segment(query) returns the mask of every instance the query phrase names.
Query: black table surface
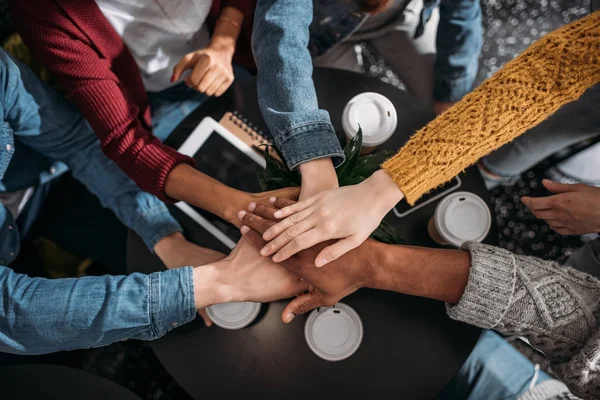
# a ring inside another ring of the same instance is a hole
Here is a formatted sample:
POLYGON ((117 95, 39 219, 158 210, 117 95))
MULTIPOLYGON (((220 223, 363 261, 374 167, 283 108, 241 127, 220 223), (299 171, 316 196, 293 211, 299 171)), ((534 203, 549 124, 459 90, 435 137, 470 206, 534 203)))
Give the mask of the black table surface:
POLYGON ((105 378, 82 370, 56 365, 36 364, 34 365, 24 365, 8 366, 0 368, 0 397, 4 399, 20 399, 27 400, 31 399, 48 400, 105 400, 109 399, 118 400, 141 400, 140 398, 128 390, 105 378))
MULTIPOLYGON (((375 396, 408 399, 430 399, 446 385, 468 357, 480 334, 479 329, 448 319, 443 303, 394 293, 362 289, 342 301, 357 310, 363 322, 364 335, 361 347, 352 357, 340 362, 323 361, 311 352, 304 339, 305 316, 298 317, 289 325, 282 324, 280 317, 287 300, 264 304, 258 319, 247 328, 236 331, 204 327, 200 319, 173 331, 151 344, 153 349, 165 367, 190 395, 196 398, 214 398, 233 395, 296 399, 313 398, 370 398, 375 396)), ((369 91, 383 94, 393 102, 398 112, 398 129, 384 147, 396 150, 418 129, 434 118, 433 112, 408 94, 375 79, 344 71, 315 68, 314 77, 320 107, 329 110, 336 132, 342 132, 341 117, 344 106, 356 94, 369 91)), ((209 115, 218 121, 225 112, 237 110, 261 129, 267 131, 258 108, 255 82, 236 83, 222 98, 211 100, 194 112, 176 128, 167 143, 177 149, 202 119, 209 115)), ((391 213, 386 217, 411 245, 435 246, 427 234, 426 225, 436 206, 437 200, 401 219, 391 213)), ((149 273, 164 269, 162 263, 147 250, 137 235, 130 231, 128 243, 128 271, 149 273)), ((218 241, 173 207, 172 212, 181 223, 189 240, 226 252, 218 241)), ((462 185, 460 189, 479 194, 491 208, 490 199, 479 172, 473 167, 461 174, 462 185)), ((494 244, 497 234, 494 221, 485 242, 494 244)))

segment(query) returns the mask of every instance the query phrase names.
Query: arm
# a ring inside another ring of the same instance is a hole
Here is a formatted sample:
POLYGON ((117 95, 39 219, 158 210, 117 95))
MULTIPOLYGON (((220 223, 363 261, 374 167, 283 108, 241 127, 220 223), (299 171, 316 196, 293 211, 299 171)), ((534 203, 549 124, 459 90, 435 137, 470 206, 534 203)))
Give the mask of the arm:
POLYGON ((59 351, 102 346, 124 339, 154 340, 175 327, 187 323, 195 317, 193 274, 192 268, 183 268, 146 275, 136 273, 128 276, 87 277, 76 279, 55 279, 32 278, 14 272, 6 267, 0 265, 0 351, 21 354, 39 354, 59 351))
POLYGON ((404 198, 413 205, 423 194, 451 179, 483 156, 496 149, 541 122, 564 104, 575 100, 589 87, 600 81, 600 11, 546 35, 492 77, 410 138, 397 154, 382 165, 382 170, 377 172, 360 184, 329 190, 281 210, 276 218, 286 218, 264 238, 271 241, 270 248, 265 250, 264 255, 277 254, 279 259, 284 259, 315 244, 334 239, 342 239, 322 251, 314 262, 321 267, 361 244, 397 202, 404 198), (360 215, 364 223, 348 224, 360 215), (369 198, 369 208, 365 209, 365 193, 369 198), (388 193, 391 195, 375 196, 368 193, 388 193))
POLYGON ((476 0, 454 0, 448 1, 444 0, 439 5, 440 19, 437 31, 436 45, 437 49, 436 59, 434 67, 434 99, 438 102, 450 103, 458 101, 472 89, 478 70, 478 60, 483 40, 480 2, 476 0))
POLYGON ((307 48, 309 37, 309 26, 312 21, 312 0, 259 0, 256 10, 252 46, 258 68, 258 96, 260 109, 277 146, 282 153, 289 168, 294 169, 300 166, 302 174, 303 198, 314 194, 322 188, 337 187, 337 178, 333 169, 333 164, 338 165, 343 161, 344 156, 327 111, 319 109, 312 76, 312 60, 307 48), (312 183, 316 186, 305 193, 304 187, 312 183), (309 162, 319 159, 328 159, 318 164, 309 162), (304 163, 312 165, 306 168, 300 165, 304 163), (327 181, 323 185, 320 180, 327 181))
MULTIPOLYGON (((193 165, 193 160, 178 153, 155 138, 144 121, 148 108, 141 110, 136 107, 131 99, 121 90, 119 78, 113 73, 112 66, 108 60, 100 57, 93 44, 64 13, 57 2, 49 0, 40 2, 34 1, 10 1, 11 10, 15 25, 33 55, 39 60, 43 60, 45 66, 55 75, 66 90, 69 97, 88 121, 99 138, 104 152, 144 190, 166 199, 164 188, 169 173, 178 165, 185 163, 193 165)), ((141 79, 136 71, 132 71, 131 79, 137 79, 139 87, 143 90, 141 79)), ((121 58, 131 57, 121 41, 121 58)), ((119 61, 135 64, 132 59, 119 61)))
POLYGON ((564 104, 575 100, 589 87, 600 81, 600 13, 597 12, 548 34, 533 44, 529 48, 447 111, 415 134, 400 150, 396 155, 384 163, 382 167, 400 187, 409 203, 413 204, 422 195, 452 178, 483 156, 498 148, 544 120, 564 104))

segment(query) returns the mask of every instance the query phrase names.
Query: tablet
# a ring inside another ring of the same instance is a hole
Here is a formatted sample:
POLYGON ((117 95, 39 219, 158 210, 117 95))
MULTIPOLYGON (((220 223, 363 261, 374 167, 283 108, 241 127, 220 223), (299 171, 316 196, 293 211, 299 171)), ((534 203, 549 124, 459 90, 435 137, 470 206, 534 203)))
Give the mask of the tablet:
MULTIPOLYGON (((262 191, 258 177, 259 173, 265 168, 266 164, 264 158, 241 139, 210 117, 205 117, 178 150, 182 154, 188 155, 194 159, 200 171, 226 185, 245 192, 254 193, 262 191)), ((241 237, 239 229, 218 217, 193 205, 183 202, 179 202, 175 205, 183 212, 206 230, 227 247, 232 249, 241 237)))

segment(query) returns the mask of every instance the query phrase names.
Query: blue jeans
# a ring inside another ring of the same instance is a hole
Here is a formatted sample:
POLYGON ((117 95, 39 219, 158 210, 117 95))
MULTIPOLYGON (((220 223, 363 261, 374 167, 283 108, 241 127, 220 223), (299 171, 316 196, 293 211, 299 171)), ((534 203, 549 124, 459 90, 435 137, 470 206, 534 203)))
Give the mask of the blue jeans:
POLYGON ((484 167, 498 177, 495 178, 483 173, 488 188, 501 184, 512 185, 519 179, 521 174, 553 154, 570 146, 596 136, 600 135, 600 114, 597 107, 600 102, 600 83, 587 90, 578 100, 563 106, 554 114, 546 120, 518 137, 513 141, 503 146, 481 160, 484 167))
MULTIPOLYGON (((467 360, 453 379, 435 399, 440 400, 454 400, 458 399, 479 400, 499 399, 513 400, 528 390, 534 376, 536 366, 498 334, 487 329, 482 335, 467 360)), ((540 369, 535 385, 552 378, 540 369)))
MULTIPOLYGON (((206 101, 208 100, 208 96, 188 87, 184 82, 159 92, 148 92, 148 98, 151 109, 153 134, 160 140, 164 142, 170 135, 175 128, 190 114, 206 101)), ((250 78, 251 74, 241 67, 234 65, 234 74, 236 82, 243 81, 250 78)))

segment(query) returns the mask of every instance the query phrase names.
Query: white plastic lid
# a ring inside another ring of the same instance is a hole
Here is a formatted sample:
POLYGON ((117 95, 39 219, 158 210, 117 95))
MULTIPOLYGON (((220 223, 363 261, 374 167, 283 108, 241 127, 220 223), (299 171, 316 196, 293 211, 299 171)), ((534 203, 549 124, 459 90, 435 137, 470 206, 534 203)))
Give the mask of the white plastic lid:
POLYGON ((456 192, 444 198, 438 205, 435 212, 435 225, 438 232, 443 239, 454 246, 459 247, 466 241, 474 241, 481 242, 487 235, 491 227, 491 213, 485 202, 478 196, 469 192, 456 192))
POLYGON ((342 303, 338 303, 333 307, 321 307, 319 311, 315 310, 308 316, 305 326, 305 338, 310 349, 318 356, 327 361, 338 361, 343 360, 353 355, 360 346, 363 335, 363 330, 362 323, 357 313, 350 307, 342 303))
POLYGON ((206 308, 207 313, 213 322, 218 326, 225 329, 235 330, 243 328, 249 325, 257 316, 260 311, 261 305, 260 303, 248 302, 231 302, 229 303, 216 304, 206 308))
POLYGON ((358 131, 359 125, 362 129, 363 137, 363 146, 370 147, 374 147, 380 145, 390 138, 396 130, 397 124, 397 115, 395 107, 389 99, 380 94, 372 92, 365 92, 354 97, 348 102, 343 112, 342 121, 343 128, 348 138, 354 137, 358 131))

